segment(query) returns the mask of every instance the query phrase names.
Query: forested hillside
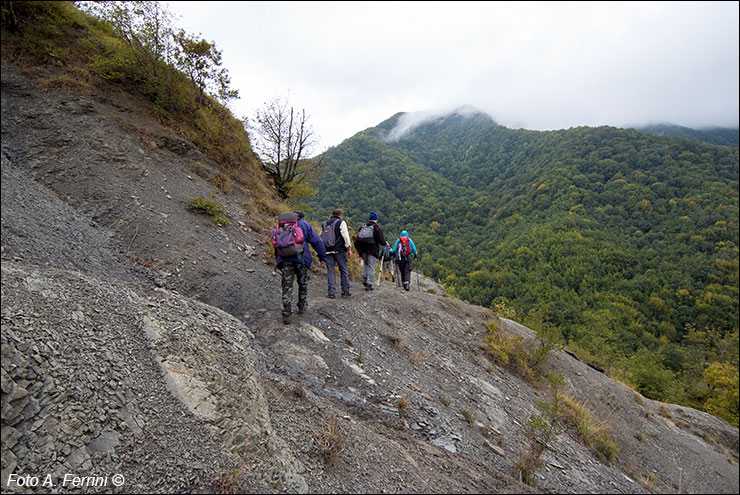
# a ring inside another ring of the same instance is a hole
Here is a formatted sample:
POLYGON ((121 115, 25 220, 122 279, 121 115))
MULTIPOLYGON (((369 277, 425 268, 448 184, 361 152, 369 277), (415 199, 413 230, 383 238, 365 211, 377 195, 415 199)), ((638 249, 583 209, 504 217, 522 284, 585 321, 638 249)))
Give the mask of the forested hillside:
POLYGON ((738 147, 740 139, 740 134, 737 129, 723 128, 718 127, 714 128, 700 130, 668 124, 656 124, 643 127, 638 127, 637 130, 661 136, 678 137, 693 139, 711 144, 738 147))
POLYGON ((650 397, 702 408, 738 423, 738 149, 610 127, 583 127, 548 132, 507 129, 483 114, 453 114, 424 122, 392 142, 387 137, 405 115, 399 114, 327 151, 328 172, 311 204, 317 217, 327 217, 332 208, 344 207, 355 230, 374 209, 391 240, 404 228, 409 231, 421 254, 418 265, 427 274, 444 283, 454 296, 495 309, 549 335, 556 335, 572 350, 650 397))

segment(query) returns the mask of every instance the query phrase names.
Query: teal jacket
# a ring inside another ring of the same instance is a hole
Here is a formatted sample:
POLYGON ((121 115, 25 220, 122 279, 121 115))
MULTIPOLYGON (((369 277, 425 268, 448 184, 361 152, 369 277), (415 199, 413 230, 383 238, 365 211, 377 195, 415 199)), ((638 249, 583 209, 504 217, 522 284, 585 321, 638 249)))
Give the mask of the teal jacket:
POLYGON ((391 249, 391 254, 396 255, 399 249, 400 243, 400 237, 407 236, 409 240, 410 247, 412 251, 413 256, 417 256, 417 251, 414 242, 408 234, 408 232, 404 230, 401 234, 399 238, 396 240, 392 250, 391 249))

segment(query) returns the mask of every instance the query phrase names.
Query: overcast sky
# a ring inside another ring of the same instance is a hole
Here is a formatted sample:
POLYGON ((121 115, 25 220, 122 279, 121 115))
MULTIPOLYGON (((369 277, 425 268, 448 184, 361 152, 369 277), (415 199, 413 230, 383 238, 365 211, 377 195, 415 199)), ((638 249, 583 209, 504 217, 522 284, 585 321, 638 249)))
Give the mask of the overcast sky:
POLYGON ((305 109, 323 150, 400 112, 440 112, 469 104, 490 114, 498 123, 514 128, 545 130, 604 125, 626 126, 665 122, 696 128, 708 126, 739 127, 739 2, 216 2, 165 2, 176 17, 175 25, 216 44, 241 98, 230 105, 236 117, 251 116, 271 98, 284 97, 296 108, 305 109))

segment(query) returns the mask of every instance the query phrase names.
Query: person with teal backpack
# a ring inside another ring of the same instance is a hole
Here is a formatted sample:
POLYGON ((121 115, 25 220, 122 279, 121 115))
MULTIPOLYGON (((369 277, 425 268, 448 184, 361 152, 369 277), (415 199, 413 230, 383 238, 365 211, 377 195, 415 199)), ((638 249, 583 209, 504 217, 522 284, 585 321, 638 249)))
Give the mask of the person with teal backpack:
POLYGON ((402 284, 406 291, 410 291, 410 279, 413 266, 412 265, 412 258, 417 256, 417 251, 414 243, 405 229, 396 241, 391 252, 393 254, 400 271, 402 284))

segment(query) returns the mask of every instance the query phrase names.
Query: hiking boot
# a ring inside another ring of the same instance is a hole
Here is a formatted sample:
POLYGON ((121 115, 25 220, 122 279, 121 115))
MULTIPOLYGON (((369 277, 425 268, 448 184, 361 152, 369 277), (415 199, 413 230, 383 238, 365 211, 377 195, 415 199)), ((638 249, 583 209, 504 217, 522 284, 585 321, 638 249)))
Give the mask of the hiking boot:
POLYGON ((283 323, 286 325, 290 324, 290 316, 283 316, 283 323))
POLYGON ((306 308, 298 308, 297 313, 298 315, 302 315, 305 314, 306 310, 306 308))
POLYGON ((368 285, 366 288, 366 290, 371 291, 375 290, 373 286, 372 285, 368 285))
POLYGON ((351 293, 347 292, 348 293, 342 293, 341 296, 342 297, 348 298, 351 297, 351 293))
POLYGON ((336 296, 333 294, 329 294, 326 296, 330 299, 335 299, 336 296))

